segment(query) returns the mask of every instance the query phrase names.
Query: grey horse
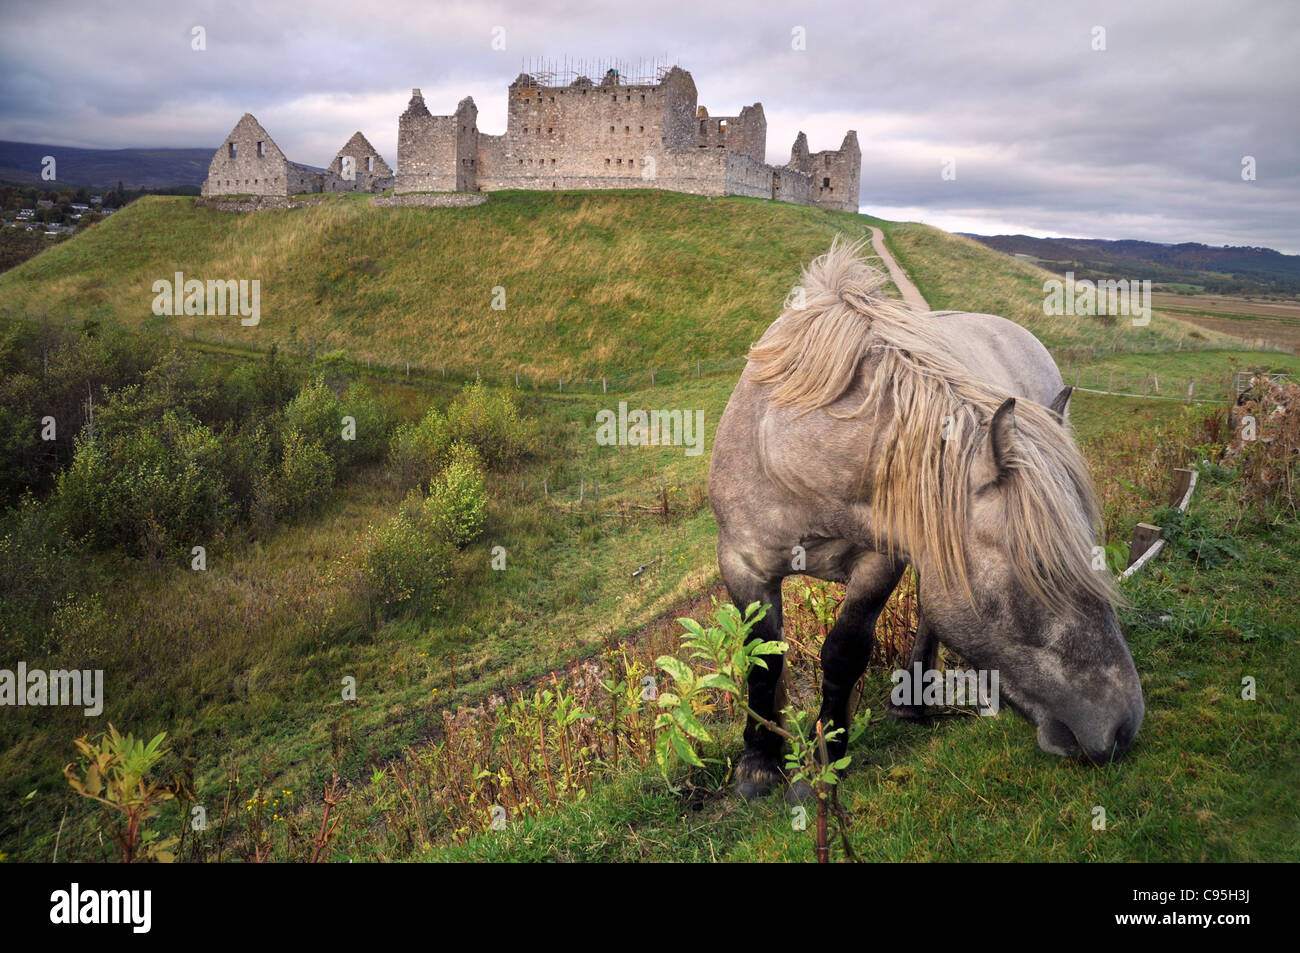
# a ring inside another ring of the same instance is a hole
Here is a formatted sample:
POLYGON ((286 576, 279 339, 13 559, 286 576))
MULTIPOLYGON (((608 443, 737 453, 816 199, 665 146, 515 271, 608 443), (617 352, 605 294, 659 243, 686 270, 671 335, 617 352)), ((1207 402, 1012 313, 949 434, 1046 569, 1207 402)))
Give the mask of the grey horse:
MULTIPOLYGON (((1133 742, 1145 712, 1139 678, 1116 618, 1114 580, 1094 558, 1099 513, 1086 466, 1067 428, 1069 390, 1045 347, 1026 329, 998 316, 946 311, 919 315, 885 296, 886 278, 860 257, 859 246, 837 242, 805 269, 793 301, 756 344, 717 428, 708 489, 719 528, 718 557, 723 580, 739 608, 756 601, 771 607, 750 638, 780 639, 782 578, 799 572, 847 585, 844 603, 821 652, 823 726, 847 727, 850 694, 870 659, 876 620, 908 564, 917 569, 922 618, 912 660, 933 669, 939 639, 954 648, 971 666, 998 673, 1001 699, 1036 724, 1039 746, 1050 753, 1104 763, 1122 755, 1133 742)), ((751 716, 745 730, 745 751, 735 771, 735 788, 745 798, 763 795, 780 781, 780 738, 751 716)), ((781 660, 773 657, 748 680, 749 706, 762 717, 776 721, 781 660)), ((847 731, 830 744, 832 761, 843 756, 847 731)))

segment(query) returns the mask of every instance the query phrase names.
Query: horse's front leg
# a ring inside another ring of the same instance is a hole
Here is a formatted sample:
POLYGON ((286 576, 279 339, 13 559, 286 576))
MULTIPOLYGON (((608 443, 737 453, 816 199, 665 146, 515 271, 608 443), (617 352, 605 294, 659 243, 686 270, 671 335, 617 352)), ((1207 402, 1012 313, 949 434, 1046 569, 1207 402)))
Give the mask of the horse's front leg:
POLYGON ((822 668, 822 703, 819 716, 824 732, 843 729, 836 737, 827 739, 827 752, 832 762, 844 756, 847 746, 850 718, 849 707, 854 688, 867 667, 874 644, 874 631, 878 617, 902 575, 903 565, 884 555, 870 554, 860 560, 848 581, 845 600, 836 620, 823 645, 820 657, 822 668))
MULTIPOLYGON (((782 655, 762 656, 767 668, 755 666, 749 674, 747 684, 747 703, 753 714, 748 714, 744 734, 745 749, 734 771, 734 786, 737 793, 747 800, 763 796, 784 780, 780 765, 784 739, 766 726, 762 720, 780 724, 778 708, 784 660, 782 655)), ((765 617, 754 626, 746 640, 777 641, 781 640, 782 620, 781 578, 763 579, 738 560, 729 559, 724 552, 720 559, 723 578, 733 602, 742 613, 750 603, 757 602, 768 607, 765 617)))

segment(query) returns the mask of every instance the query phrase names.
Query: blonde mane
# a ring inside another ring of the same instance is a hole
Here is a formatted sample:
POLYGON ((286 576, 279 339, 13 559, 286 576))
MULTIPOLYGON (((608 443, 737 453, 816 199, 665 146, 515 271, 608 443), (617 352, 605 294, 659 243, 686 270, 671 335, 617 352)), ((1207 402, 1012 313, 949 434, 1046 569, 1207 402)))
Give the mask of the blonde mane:
MULTIPOLYGON (((861 245, 834 241, 830 251, 807 266, 789 306, 749 353, 751 380, 766 387, 769 401, 809 412, 840 400, 862 378, 867 393, 852 417, 880 408, 884 429, 870 473, 875 534, 905 546, 921 575, 933 573, 947 590, 957 586, 972 598, 963 546, 969 506, 969 476, 985 440, 988 419, 1010 395, 973 377, 951 352, 937 326, 884 294, 887 276, 861 258, 861 245)), ((1005 462, 1009 472, 1000 485, 1008 553, 1019 581, 1044 605, 1059 610, 1089 595, 1114 604, 1119 598, 1109 572, 1092 570, 1092 550, 1097 537, 1099 511, 1086 465, 1073 440, 1050 410, 1023 398, 1015 406, 1015 433, 1005 462)))

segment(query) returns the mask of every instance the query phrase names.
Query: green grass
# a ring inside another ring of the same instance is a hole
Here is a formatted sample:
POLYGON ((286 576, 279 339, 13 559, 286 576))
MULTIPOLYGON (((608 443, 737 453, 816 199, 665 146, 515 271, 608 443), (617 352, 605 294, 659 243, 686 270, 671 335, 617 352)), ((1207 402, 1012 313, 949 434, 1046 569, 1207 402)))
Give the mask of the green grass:
MULTIPOLYGON (((1288 580, 1300 552, 1300 528, 1242 525, 1231 487, 1209 486, 1193 509, 1244 546, 1246 559, 1217 571, 1200 570, 1186 558, 1165 554, 1128 589, 1135 606, 1122 616, 1145 691, 1148 713, 1137 744, 1125 761, 1102 769, 1050 757, 1036 748, 1033 727, 1009 711, 995 718, 953 718, 919 726, 880 719, 851 750, 854 765, 840 787, 854 853, 863 861, 1293 861, 1300 847, 1300 740, 1295 721, 1300 668, 1294 645, 1300 633, 1288 580), (1241 699, 1241 678, 1252 674, 1260 685, 1255 702, 1241 699), (1093 829, 1094 808, 1105 808, 1106 830, 1093 829)), ((780 794, 748 806, 727 795, 722 765, 692 779, 703 791, 676 793, 653 771, 629 772, 585 800, 458 845, 425 850, 416 859, 446 861, 549 860, 640 861, 813 861, 812 825, 797 831, 780 794)), ((721 761, 737 757, 742 745, 734 726, 710 752, 721 761)), ((869 673, 867 697, 879 713, 889 687, 883 672, 869 673)), ((832 856, 844 856, 833 838, 832 856)))
POLYGON ((145 198, 80 236, 0 276, 0 297, 12 312, 74 318, 111 318, 204 341, 268 348, 273 341, 298 354, 337 349, 390 366, 441 367, 502 380, 519 371, 532 378, 646 375, 649 369, 738 358, 765 328, 809 257, 826 249, 835 233, 861 237, 867 220, 860 216, 740 198, 708 200, 670 193, 636 190, 568 193, 499 192, 475 208, 372 208, 366 203, 338 199, 299 209, 233 214, 195 208, 188 198, 145 198), (262 322, 254 329, 222 317, 154 318, 152 284, 179 271, 195 279, 260 279, 262 322), (496 287, 505 288, 506 310, 491 309, 496 287))

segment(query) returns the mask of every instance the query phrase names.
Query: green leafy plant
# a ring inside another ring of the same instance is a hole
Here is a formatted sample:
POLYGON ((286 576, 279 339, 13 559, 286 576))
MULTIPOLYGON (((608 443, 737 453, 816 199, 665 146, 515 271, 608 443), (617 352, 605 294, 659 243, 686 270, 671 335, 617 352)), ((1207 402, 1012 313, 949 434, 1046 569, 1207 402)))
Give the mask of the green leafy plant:
POLYGON ((169 751, 163 745, 167 733, 160 733, 147 743, 129 734, 122 736, 110 722, 108 731, 92 740, 85 736, 74 740, 80 755, 80 766, 68 763, 63 770, 71 788, 80 795, 100 803, 123 816, 112 832, 122 851, 122 860, 128 863, 143 860, 171 862, 177 837, 162 839, 148 824, 158 816, 160 805, 175 796, 166 786, 149 778, 150 772, 169 751))
POLYGON ((656 757, 666 773, 671 753, 692 766, 703 767, 696 743, 708 743, 712 740, 698 716, 715 710, 722 693, 737 698, 743 697, 742 687, 754 666, 767 668, 764 656, 784 654, 787 647, 785 642, 746 640, 754 625, 766 615, 767 607, 752 603, 742 616, 738 608, 730 604, 719 605, 715 611, 716 625, 705 628, 689 617, 677 619, 687 633, 681 644, 689 659, 702 662, 711 670, 698 673, 692 663, 667 654, 659 657, 654 664, 673 679, 673 690, 659 693, 658 704, 662 711, 656 719, 656 757))
MULTIPOLYGON (((673 757, 693 767, 705 767, 698 747, 713 740, 700 718, 721 708, 723 698, 744 698, 742 687, 754 667, 768 667, 764 656, 784 654, 788 647, 785 642, 748 639, 753 627, 766 616, 767 607, 753 602, 743 614, 732 604, 718 605, 715 600, 715 624, 706 628, 688 617, 678 620, 688 634, 681 640, 686 659, 663 654, 654 663, 673 680, 673 690, 661 693, 657 699, 661 712, 656 719, 656 757, 666 777, 673 757)), ((764 718, 744 703, 745 712, 788 743, 785 767, 788 780, 795 791, 806 785, 817 797, 817 857, 820 863, 828 859, 828 817, 832 809, 840 820, 841 839, 846 853, 852 857, 841 815, 833 801, 839 773, 850 765, 848 755, 831 761, 826 741, 838 739, 846 729, 842 726, 825 726, 819 721, 810 724, 810 716, 789 706, 782 710, 786 725, 764 718)))

